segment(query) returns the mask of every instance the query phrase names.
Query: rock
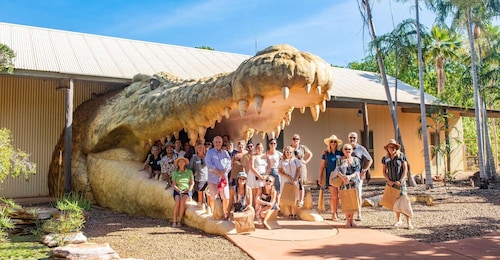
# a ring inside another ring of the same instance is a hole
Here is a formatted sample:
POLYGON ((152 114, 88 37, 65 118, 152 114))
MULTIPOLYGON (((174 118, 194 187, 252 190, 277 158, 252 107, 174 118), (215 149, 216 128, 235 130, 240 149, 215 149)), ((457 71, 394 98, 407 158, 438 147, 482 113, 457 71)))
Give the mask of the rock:
POLYGON ((101 244, 91 243, 84 243, 82 244, 70 244, 65 246, 57 247, 52 250, 52 259, 90 259, 95 260, 120 259, 119 255, 106 243, 101 244))
POLYGON ((78 244, 87 242, 87 237, 81 232, 71 232, 73 233, 63 234, 53 234, 53 233, 46 235, 41 238, 41 243, 42 243, 49 247, 54 247, 59 245, 60 244, 78 244))

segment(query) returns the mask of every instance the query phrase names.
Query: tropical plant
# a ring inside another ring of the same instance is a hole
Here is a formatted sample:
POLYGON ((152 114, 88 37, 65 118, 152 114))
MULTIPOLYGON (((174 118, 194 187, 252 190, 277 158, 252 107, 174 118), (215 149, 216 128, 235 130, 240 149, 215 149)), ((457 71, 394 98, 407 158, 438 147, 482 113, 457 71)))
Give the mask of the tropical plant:
POLYGON ((438 96, 445 91, 445 80, 446 82, 445 64, 447 59, 454 59, 456 60, 460 57, 456 54, 459 49, 461 45, 461 40, 459 36, 448 28, 444 26, 433 26, 430 33, 430 37, 424 38, 430 41, 430 43, 426 44, 427 49, 426 51, 426 55, 429 59, 433 59, 435 64, 435 69, 437 77, 437 94, 438 96))
POLYGON ((10 217, 12 213, 16 210, 22 208, 11 199, 1 198, 0 199, 0 242, 7 242, 8 240, 8 235, 7 230, 11 229, 15 226, 10 217))
POLYGON ((13 61, 15 57, 15 54, 13 50, 12 50, 6 45, 0 43, 0 72, 5 71, 9 72, 7 73, 12 73, 14 69, 14 63, 13 61))
POLYGON ((9 174, 13 177, 17 177, 23 175, 26 180, 28 180, 30 174, 36 174, 36 164, 29 161, 29 154, 19 149, 16 151, 13 146, 12 142, 13 143, 10 130, 3 128, 0 131, 0 184, 9 174))
POLYGON ((60 210, 60 212, 45 222, 42 226, 43 232, 56 234, 58 244, 64 244, 69 233, 78 232, 83 229, 85 221, 85 208, 90 209, 90 202, 81 195, 77 194, 69 194, 57 199, 53 203, 54 207, 60 210))
POLYGON ((474 25, 481 25, 500 15, 500 0, 477 0, 473 1, 465 0, 430 0, 426 2, 430 8, 438 14, 437 19, 439 22, 444 23, 445 19, 450 16, 453 18, 452 23, 452 27, 462 28, 466 29, 469 42, 472 80, 474 91, 474 99, 478 146, 479 167, 481 178, 481 188, 488 188, 488 174, 485 167, 485 162, 484 155, 490 155, 489 151, 485 153, 484 144, 485 141, 489 142, 489 138, 485 129, 487 119, 483 103, 485 98, 481 96, 476 63, 475 37, 473 36, 474 25))

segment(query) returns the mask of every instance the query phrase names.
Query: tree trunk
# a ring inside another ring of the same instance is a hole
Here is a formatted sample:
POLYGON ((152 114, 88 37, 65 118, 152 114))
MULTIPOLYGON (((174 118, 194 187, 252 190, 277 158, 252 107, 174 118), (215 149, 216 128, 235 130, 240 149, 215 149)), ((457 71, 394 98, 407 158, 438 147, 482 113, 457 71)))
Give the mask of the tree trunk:
POLYGON ((481 114, 481 107, 480 109, 481 100, 478 83, 476 63, 476 58, 474 46, 474 39, 472 33, 471 8, 470 6, 467 6, 467 31, 468 35, 471 54, 471 61, 473 85, 474 89, 475 113, 476 125, 478 144, 479 169, 481 178, 481 182, 480 189, 488 189, 488 176, 487 178, 484 162, 484 153, 483 136, 484 138, 483 129, 483 118, 481 114))
POLYGON ((419 18, 419 9, 418 0, 415 0, 416 20, 417 39, 418 51, 418 57, 419 77, 420 99, 420 104, 422 131, 423 147, 425 168, 426 184, 426 188, 430 189, 433 188, 432 174, 430 165, 429 146, 427 126, 426 115, 425 99, 425 95, 423 81, 423 66, 422 53, 421 40, 419 18))
MULTIPOLYGON (((398 123, 397 116, 394 105, 391 95, 388 81, 383 58, 378 45, 375 44, 375 48, 377 59, 377 61, 382 79, 382 81, 386 93, 387 101, 393 123, 394 132, 395 136, 401 137, 401 135, 398 123)), ((367 17, 367 21, 370 33, 372 40, 372 42, 376 42, 376 34, 375 29, 372 18, 371 12, 371 8, 368 0, 362 0, 363 5, 364 5, 367 17)))

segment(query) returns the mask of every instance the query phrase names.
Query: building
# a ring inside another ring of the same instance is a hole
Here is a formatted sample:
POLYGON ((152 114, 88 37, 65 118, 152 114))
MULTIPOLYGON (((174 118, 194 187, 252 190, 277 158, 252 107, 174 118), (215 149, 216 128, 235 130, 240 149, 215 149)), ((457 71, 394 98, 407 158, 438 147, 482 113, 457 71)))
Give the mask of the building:
MULTIPOLYGON (((26 183, 22 178, 6 180, 0 187, 0 196, 13 198, 48 196, 47 173, 53 150, 65 126, 66 88, 74 81, 73 108, 97 95, 123 88, 129 84, 133 76, 139 73, 151 75, 161 71, 167 71, 181 78, 200 78, 234 70, 249 56, 245 55, 109 37, 4 23, 0 23, 0 43, 5 44, 16 52, 15 69, 13 74, 0 73, 0 128, 9 128, 12 132, 16 147, 31 154, 31 160, 37 164, 37 174, 26 183)), ((300 133, 303 142, 315 153, 309 168, 309 181, 315 181, 318 177, 320 157, 324 148, 323 139, 334 133, 345 142, 348 133, 354 131, 363 136, 363 131, 368 128, 371 151, 374 157, 374 166, 372 170, 374 177, 381 177, 381 158, 385 152, 383 148, 389 138, 393 138, 392 122, 387 105, 385 91, 376 74, 334 67, 335 81, 327 111, 321 114, 318 122, 314 122, 308 113, 302 114, 296 109, 290 126, 286 127, 280 138, 281 145, 290 143, 293 133, 300 133)), ((423 145, 418 137, 419 117, 419 93, 417 89, 400 82, 398 82, 399 122, 408 157, 414 173, 423 173, 424 166, 422 153, 423 145)), ((464 153, 462 145, 457 145, 453 152, 452 170, 464 170, 464 153)), ((462 129, 460 115, 457 109, 452 124, 455 130, 453 136, 459 137, 462 129)), ((430 105, 436 99, 426 95, 426 104, 430 105)), ((442 159, 433 159, 434 164, 442 159)))

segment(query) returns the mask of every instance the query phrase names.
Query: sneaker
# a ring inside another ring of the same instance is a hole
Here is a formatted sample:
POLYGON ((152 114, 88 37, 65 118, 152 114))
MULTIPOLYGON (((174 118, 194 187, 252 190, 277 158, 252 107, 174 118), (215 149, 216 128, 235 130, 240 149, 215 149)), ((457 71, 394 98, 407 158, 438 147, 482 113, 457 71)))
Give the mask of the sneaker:
POLYGON ((408 224, 408 228, 409 230, 413 230, 414 228, 415 227, 411 224, 408 224))
POLYGON ((181 222, 178 222, 176 226, 178 228, 182 227, 182 226, 181 222))
POLYGON ((404 224, 403 223, 402 221, 399 221, 395 223, 394 226, 395 227, 400 227, 404 224))
POLYGON ((176 222, 173 222, 172 224, 172 228, 176 228, 177 226, 176 222))
POLYGON ((362 221, 362 216, 356 216, 358 217, 354 220, 358 221, 362 221))

